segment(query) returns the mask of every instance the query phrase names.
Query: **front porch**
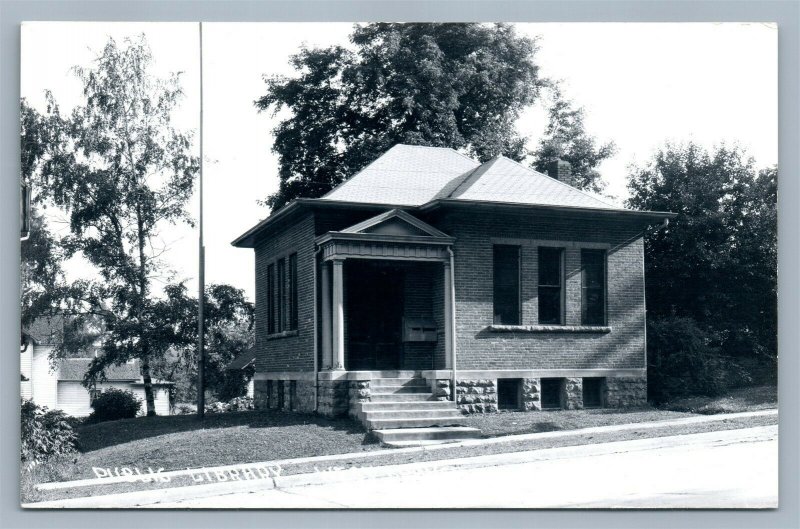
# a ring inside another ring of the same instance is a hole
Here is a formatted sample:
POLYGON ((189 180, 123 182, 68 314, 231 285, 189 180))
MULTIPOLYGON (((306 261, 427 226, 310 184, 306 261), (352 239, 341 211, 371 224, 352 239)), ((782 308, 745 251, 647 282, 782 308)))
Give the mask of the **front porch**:
POLYGON ((450 248, 453 239, 402 211, 394 210, 340 232, 329 232, 316 239, 321 256, 318 265, 319 288, 318 293, 318 365, 321 376, 326 372, 409 371, 451 369, 454 354, 452 262, 450 248))

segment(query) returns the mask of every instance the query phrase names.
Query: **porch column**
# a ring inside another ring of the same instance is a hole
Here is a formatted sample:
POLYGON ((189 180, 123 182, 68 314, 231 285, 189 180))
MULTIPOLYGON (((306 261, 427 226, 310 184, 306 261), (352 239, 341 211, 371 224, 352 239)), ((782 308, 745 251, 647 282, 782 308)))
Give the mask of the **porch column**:
POLYGON ((444 311, 445 365, 445 369, 452 369, 453 365, 453 318, 452 295, 452 270, 449 262, 444 262, 444 311))
POLYGON ((331 369, 335 363, 332 354, 332 341, 331 337, 332 331, 331 288, 331 266, 324 261, 321 266, 321 354, 323 369, 331 369))
POLYGON ((333 356, 335 363, 332 368, 341 370, 345 368, 344 363, 344 318, 343 295, 343 260, 337 259, 332 261, 333 271, 333 306, 332 331, 333 341, 332 345, 333 349, 333 356))

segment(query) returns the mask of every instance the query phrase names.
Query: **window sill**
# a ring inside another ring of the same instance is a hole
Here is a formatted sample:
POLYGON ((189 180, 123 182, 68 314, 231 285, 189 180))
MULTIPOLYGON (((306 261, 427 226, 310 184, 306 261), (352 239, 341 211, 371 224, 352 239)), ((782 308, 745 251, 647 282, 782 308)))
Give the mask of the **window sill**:
POLYGON ((530 333, 610 333, 612 329, 610 326, 565 325, 490 325, 487 329, 491 332, 507 332, 530 333))
POLYGON ((285 338, 298 336, 298 330, 287 330, 289 331, 284 331, 267 335, 266 338, 268 340, 272 340, 285 338))

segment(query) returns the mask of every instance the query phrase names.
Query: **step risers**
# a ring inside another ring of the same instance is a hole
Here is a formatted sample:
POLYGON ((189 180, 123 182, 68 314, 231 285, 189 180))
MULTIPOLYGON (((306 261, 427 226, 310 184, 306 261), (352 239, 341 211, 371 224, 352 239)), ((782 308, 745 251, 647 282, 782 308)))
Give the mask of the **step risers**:
POLYGON ((466 424, 466 418, 462 416, 458 417, 444 417, 424 418, 408 419, 398 418, 376 419, 375 420, 369 419, 363 421, 368 430, 385 429, 410 428, 415 428, 441 426, 454 426, 466 424))
POLYGON ((454 409, 454 405, 452 401, 438 401, 431 400, 427 401, 411 401, 399 402, 391 401, 369 402, 361 403, 361 410, 364 412, 399 410, 410 411, 433 410, 450 410, 454 409))
POLYGON ((373 387, 370 388, 370 394, 386 394, 409 393, 430 393, 430 389, 426 386, 410 386, 394 385, 390 386, 373 387))
POLYGON ((371 402, 420 402, 431 401, 433 396, 432 393, 371 393, 371 402))
POLYGON ((397 441, 401 442, 420 441, 456 441, 460 440, 480 438, 481 434, 479 429, 467 427, 435 427, 433 428, 414 428, 392 429, 379 429, 372 432, 380 441, 386 444, 390 444, 397 441))
POLYGON ((379 388, 387 386, 398 386, 413 387, 430 388, 429 384, 427 380, 422 378, 385 378, 381 379, 375 379, 370 382, 370 388, 379 388))
POLYGON ((374 420, 397 419, 450 419, 463 417, 463 414, 458 409, 447 409, 445 410, 391 410, 369 411, 360 411, 358 414, 360 419, 369 421, 374 420))

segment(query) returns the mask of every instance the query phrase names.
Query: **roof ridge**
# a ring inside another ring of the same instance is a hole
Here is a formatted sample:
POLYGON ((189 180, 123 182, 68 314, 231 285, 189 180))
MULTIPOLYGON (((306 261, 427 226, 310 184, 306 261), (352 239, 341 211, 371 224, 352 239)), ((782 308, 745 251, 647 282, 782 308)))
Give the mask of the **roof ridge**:
POLYGON ((467 172, 463 179, 445 198, 456 198, 455 193, 460 190, 464 186, 466 186, 467 182, 470 182, 470 186, 475 182, 471 182, 470 181, 477 171, 481 170, 480 169, 488 166, 488 164, 496 162, 499 159, 500 155, 498 155, 485 162, 478 165, 478 166, 467 172))
POLYGON ((621 208, 616 205, 601 199, 588 192, 568 184, 530 167, 527 167, 519 162, 510 158, 500 155, 498 156, 505 159, 527 170, 550 179, 557 183, 570 189, 578 192, 586 196, 613 208, 618 209, 628 209, 626 208, 621 208))
POLYGON ((401 143, 396 143, 392 148, 399 146, 421 148, 434 149, 449 150, 462 157, 479 165, 480 167, 481 163, 480 162, 462 153, 451 147, 445 147, 425 145, 416 145, 401 143))

